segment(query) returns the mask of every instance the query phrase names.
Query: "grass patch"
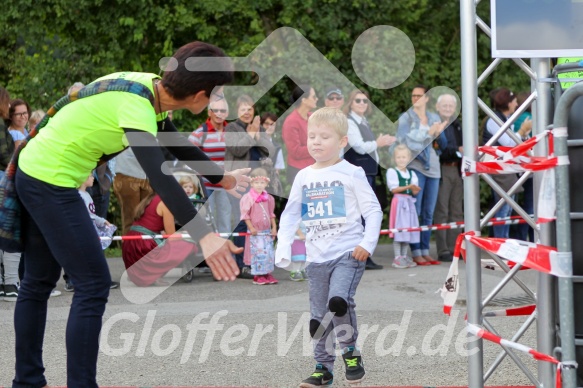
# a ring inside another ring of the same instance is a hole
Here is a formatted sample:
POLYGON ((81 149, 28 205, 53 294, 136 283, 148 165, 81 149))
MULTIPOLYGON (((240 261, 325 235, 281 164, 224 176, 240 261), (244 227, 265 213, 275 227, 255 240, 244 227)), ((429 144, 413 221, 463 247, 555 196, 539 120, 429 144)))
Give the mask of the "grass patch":
POLYGON ((106 249, 104 253, 105 253, 106 258, 115 258, 120 257, 122 256, 122 252, 121 247, 111 247, 110 245, 110 247, 106 249))

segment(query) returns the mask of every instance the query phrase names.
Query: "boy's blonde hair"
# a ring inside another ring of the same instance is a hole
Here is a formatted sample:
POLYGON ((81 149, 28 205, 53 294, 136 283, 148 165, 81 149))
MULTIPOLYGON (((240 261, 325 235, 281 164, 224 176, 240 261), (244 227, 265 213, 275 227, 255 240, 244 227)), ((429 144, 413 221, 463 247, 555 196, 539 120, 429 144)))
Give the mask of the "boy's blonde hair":
POLYGON ((331 128, 341 137, 347 136, 348 128, 348 123, 346 115, 337 108, 325 107, 317 110, 309 117, 308 122, 308 127, 313 126, 326 126, 331 128))
POLYGON ((395 156, 398 151, 406 151, 408 154, 410 160, 412 156, 412 151, 404 144, 399 144, 393 148, 393 161, 395 156))

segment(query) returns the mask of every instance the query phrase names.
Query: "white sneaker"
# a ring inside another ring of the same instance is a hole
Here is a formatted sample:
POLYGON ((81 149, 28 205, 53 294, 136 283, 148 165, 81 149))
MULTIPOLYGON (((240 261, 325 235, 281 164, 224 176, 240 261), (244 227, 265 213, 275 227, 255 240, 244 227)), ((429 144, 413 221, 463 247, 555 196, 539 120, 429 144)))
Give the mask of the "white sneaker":
POLYGON ((50 294, 50 297, 57 297, 61 295, 62 294, 59 290, 53 289, 50 294))
POLYGON ((408 268, 412 268, 417 266, 417 263, 413 261, 412 257, 404 256, 406 263, 407 261, 408 267, 408 268))
POLYGON ((406 256, 398 256, 394 258, 392 265, 392 267, 399 269, 402 269, 409 268, 409 264, 406 259, 407 259, 406 256))

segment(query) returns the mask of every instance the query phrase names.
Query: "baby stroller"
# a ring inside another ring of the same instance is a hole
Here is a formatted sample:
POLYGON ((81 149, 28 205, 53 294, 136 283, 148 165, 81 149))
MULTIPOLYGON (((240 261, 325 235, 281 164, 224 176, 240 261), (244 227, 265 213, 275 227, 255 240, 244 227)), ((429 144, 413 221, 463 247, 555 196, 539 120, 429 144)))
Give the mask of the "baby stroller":
MULTIPOLYGON (((196 194, 190 197, 191 201, 197 212, 201 214, 212 231, 218 233, 212 212, 207 210, 204 206, 208 198, 208 193, 205 186, 195 172, 189 169, 184 168, 174 169, 173 174, 179 183, 184 177, 189 177, 193 181, 196 194)), ((203 259, 202 249, 198 246, 198 252, 185 260, 182 264, 182 268, 184 273, 182 277, 182 281, 188 283, 192 282, 194 275, 195 268, 208 268, 203 259)), ((182 226, 177 224, 175 229, 179 230, 182 226)))

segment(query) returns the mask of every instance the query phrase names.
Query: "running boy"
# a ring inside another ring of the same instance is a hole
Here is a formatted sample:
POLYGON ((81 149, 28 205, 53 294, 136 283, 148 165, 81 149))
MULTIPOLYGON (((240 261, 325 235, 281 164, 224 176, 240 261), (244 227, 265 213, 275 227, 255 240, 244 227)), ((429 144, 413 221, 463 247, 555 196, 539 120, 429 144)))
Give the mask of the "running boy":
POLYGON ((300 220, 306 225, 307 274, 309 283, 309 296, 311 317, 309 327, 314 343, 315 372, 299 385, 303 388, 309 388, 332 384, 336 335, 341 348, 346 370, 346 380, 355 385, 363 380, 365 372, 360 352, 356 347, 357 331, 354 295, 365 268, 366 259, 372 254, 378 241, 382 218, 382 211, 374 193, 367 181, 364 171, 340 158, 339 154, 347 144, 347 117, 340 111, 333 108, 322 108, 311 115, 308 121, 308 133, 307 146, 310 154, 316 162, 298 173, 294 181, 287 205, 281 217, 275 264, 286 269, 291 264, 291 248, 300 220), (360 218, 365 220, 365 228, 360 218), (333 346, 327 348, 327 342, 333 346))

